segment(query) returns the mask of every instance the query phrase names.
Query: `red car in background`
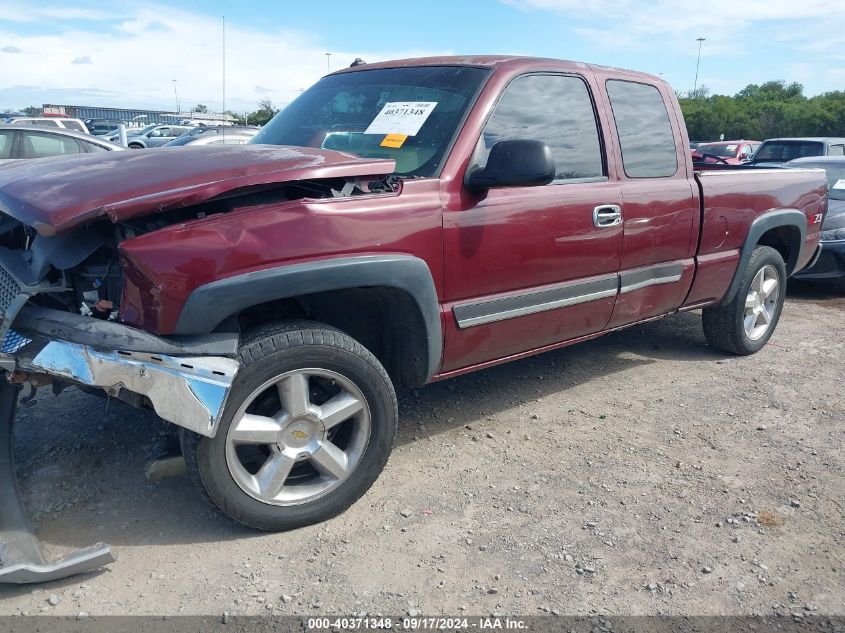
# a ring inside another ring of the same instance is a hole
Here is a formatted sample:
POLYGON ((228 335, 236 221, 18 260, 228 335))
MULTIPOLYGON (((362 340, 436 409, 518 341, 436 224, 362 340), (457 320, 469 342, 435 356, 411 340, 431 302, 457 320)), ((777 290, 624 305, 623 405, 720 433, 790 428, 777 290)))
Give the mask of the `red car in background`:
POLYGON ((749 159, 761 144, 761 141, 743 140, 736 140, 732 141, 724 141, 701 144, 691 152, 693 162, 733 164, 739 164, 749 159))

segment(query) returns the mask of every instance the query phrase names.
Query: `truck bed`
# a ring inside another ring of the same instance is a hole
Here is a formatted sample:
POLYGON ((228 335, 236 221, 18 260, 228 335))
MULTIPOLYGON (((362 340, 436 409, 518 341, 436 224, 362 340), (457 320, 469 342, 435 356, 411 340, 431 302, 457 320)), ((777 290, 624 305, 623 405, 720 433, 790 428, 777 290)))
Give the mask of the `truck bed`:
POLYGON ((684 306, 689 307, 707 303, 725 294, 733 279, 739 262, 742 248, 755 221, 766 213, 777 210, 781 212, 800 211, 806 218, 806 231, 803 236, 800 252, 790 254, 786 262, 788 274, 792 274, 805 267, 814 255, 826 206, 827 192, 824 171, 815 169, 790 169, 735 166, 721 166, 726 168, 695 172, 701 204, 701 226, 698 242, 696 278, 684 306))

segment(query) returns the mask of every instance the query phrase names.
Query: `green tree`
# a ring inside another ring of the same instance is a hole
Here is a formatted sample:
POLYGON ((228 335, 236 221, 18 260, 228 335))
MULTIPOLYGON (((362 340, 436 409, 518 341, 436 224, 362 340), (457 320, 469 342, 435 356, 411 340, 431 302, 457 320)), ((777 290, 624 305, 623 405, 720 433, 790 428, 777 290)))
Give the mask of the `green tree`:
POLYGON ((759 84, 749 84, 733 96, 708 94, 703 86, 695 94, 689 93, 678 95, 691 140, 716 140, 722 134, 728 139, 748 138, 761 140, 782 136, 845 136, 845 92, 836 91, 810 97, 804 96, 802 84, 775 80, 759 84))
POLYGON ((272 119, 279 111, 269 99, 260 100, 258 110, 252 112, 247 115, 247 120, 250 125, 264 125, 272 119))
POLYGON ((208 113, 208 110, 209 111, 207 106, 203 104, 197 104, 193 109, 192 111, 198 113, 208 113))

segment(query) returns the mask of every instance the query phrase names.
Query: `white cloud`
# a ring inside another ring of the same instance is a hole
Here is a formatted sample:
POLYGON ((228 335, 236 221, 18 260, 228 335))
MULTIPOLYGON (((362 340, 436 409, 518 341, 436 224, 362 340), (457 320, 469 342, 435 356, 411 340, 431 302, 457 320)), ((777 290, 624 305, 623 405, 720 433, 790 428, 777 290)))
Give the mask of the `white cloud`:
MULTIPOLYGON (((841 26, 845 17, 845 0, 708 0, 704 3, 685 0, 509 0, 499 1, 523 11, 541 11, 553 14, 568 28, 589 42, 600 43, 608 51, 637 55, 661 54, 669 60, 685 57, 693 60, 698 51, 697 37, 706 38, 701 50, 701 59, 716 58, 742 68, 748 82, 773 78, 756 76, 755 61, 771 68, 775 56, 788 59, 783 68, 791 78, 809 85, 810 91, 842 89, 834 80, 844 62, 845 36, 841 26), (798 64, 808 73, 799 77, 793 72, 798 64)), ((742 83, 735 73, 712 75, 702 74, 699 80, 717 92, 738 90, 742 83)), ((685 76, 679 80, 683 89, 687 80, 685 76)))
MULTIPOLYGON (((223 90, 222 20, 158 4, 132 4, 132 9, 120 12, 81 8, 35 7, 22 0, 1 3, 0 42, 22 50, 13 63, 0 64, 0 107, 21 107, 31 103, 54 102, 173 110, 175 106, 174 79, 183 110, 201 102, 213 110, 222 109, 223 90), (31 35, 39 19, 50 19, 51 29, 31 35)), ((326 73, 326 44, 314 34, 268 26, 266 30, 246 28, 230 17, 226 24, 226 108, 238 111, 256 109, 258 101, 271 95, 277 106, 288 102, 326 73)), ((359 56, 369 61, 449 52, 443 51, 350 52, 333 50, 331 59, 333 68, 347 65, 359 56)))
POLYGON ((796 28, 801 21, 811 21, 817 36, 825 24, 838 34, 845 14, 845 2, 824 0, 709 0, 705 3, 673 0, 593 0, 586 2, 579 0, 500 0, 506 4, 525 10, 545 10, 555 12, 575 21, 582 20, 598 21, 602 26, 583 29, 593 35, 612 35, 607 44, 617 47, 653 48, 676 42, 682 42, 694 49, 697 45, 694 38, 702 35, 708 39, 703 55, 739 51, 743 45, 759 43, 762 35, 760 29, 772 29, 775 36, 782 40, 807 45, 819 43, 814 40, 805 40, 796 28))

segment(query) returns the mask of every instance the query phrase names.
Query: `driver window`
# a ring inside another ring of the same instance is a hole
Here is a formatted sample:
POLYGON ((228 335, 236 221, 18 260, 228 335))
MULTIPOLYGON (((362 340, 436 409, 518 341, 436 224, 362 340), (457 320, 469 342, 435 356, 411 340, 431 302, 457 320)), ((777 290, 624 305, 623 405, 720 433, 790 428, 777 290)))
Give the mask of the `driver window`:
POLYGON ((481 166, 485 165, 490 150, 495 143, 504 140, 518 139, 542 141, 550 147, 556 166, 556 182, 577 179, 593 179, 605 176, 598 130, 593 104, 585 81, 579 77, 559 75, 525 75, 511 82, 498 103, 480 138, 476 156, 481 166))

